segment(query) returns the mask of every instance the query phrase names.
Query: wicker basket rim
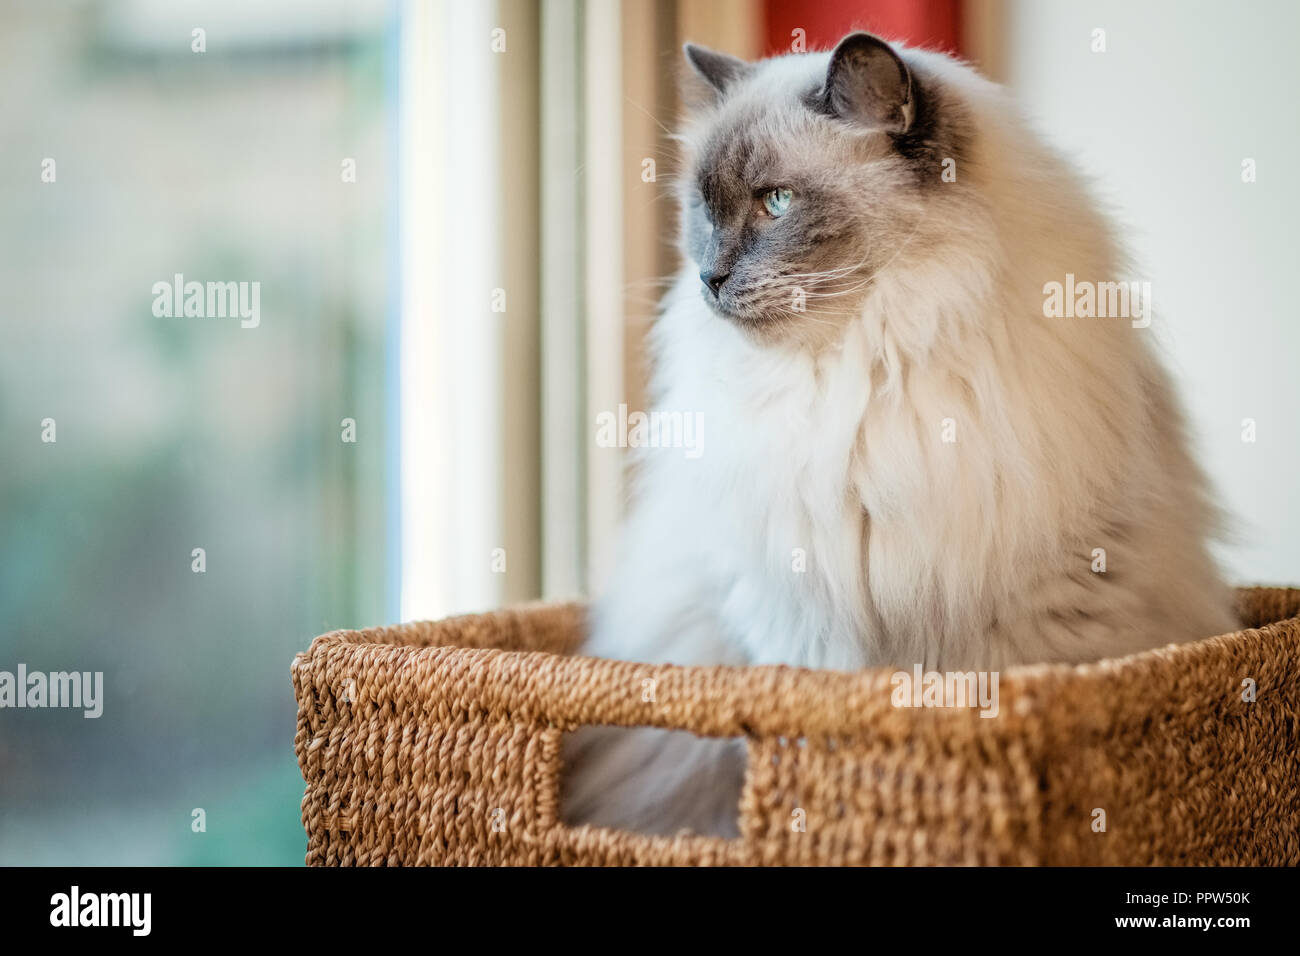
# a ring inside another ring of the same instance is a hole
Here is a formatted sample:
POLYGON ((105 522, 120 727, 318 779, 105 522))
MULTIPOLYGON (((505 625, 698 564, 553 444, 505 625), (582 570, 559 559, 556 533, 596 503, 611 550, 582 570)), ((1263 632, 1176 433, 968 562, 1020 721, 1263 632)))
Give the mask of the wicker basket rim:
MULTIPOLYGON (((866 732, 886 737, 928 732, 957 739, 1018 732, 1025 722, 1048 724, 1060 734, 1112 733, 1119 724, 1159 718, 1161 712, 1212 706, 1238 689, 1243 676, 1271 675, 1268 682, 1297 678, 1300 650, 1300 588, 1251 588, 1238 591, 1240 607, 1286 609, 1287 615, 1260 625, 1183 644, 1170 644, 1123 657, 1082 664, 1036 664, 1006 668, 998 676, 1001 720, 981 721, 973 709, 894 707, 890 702, 892 667, 846 672, 769 665, 750 667, 656 665, 537 650, 455 645, 456 625, 479 615, 379 628, 337 630, 316 638, 307 652, 296 655, 293 667, 327 656, 357 672, 386 666, 386 680, 410 684, 409 689, 473 686, 475 704, 511 717, 564 726, 598 724, 689 729, 704 736, 846 734, 866 732), (651 708, 634 706, 644 682, 652 680, 667 703, 651 708), (773 706, 773 701, 801 701, 798 707, 773 706)), ((582 615, 584 604, 533 604, 491 614, 500 617, 546 613, 582 615)))

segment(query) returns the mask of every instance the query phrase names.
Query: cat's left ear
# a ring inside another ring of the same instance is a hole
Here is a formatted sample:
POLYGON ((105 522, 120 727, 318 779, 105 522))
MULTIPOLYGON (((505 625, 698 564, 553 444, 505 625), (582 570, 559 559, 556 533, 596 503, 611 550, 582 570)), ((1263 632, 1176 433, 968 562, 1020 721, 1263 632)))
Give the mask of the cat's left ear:
POLYGON ((751 64, 739 58, 688 42, 683 46, 683 52, 695 75, 704 80, 708 87, 712 98, 716 99, 726 93, 731 86, 748 75, 751 69, 751 64))
POLYGON ((915 111, 912 75, 906 64, 888 43, 868 33, 857 32, 844 37, 832 53, 822 94, 822 106, 828 112, 850 122, 869 128, 898 134, 907 132, 913 122, 915 111))

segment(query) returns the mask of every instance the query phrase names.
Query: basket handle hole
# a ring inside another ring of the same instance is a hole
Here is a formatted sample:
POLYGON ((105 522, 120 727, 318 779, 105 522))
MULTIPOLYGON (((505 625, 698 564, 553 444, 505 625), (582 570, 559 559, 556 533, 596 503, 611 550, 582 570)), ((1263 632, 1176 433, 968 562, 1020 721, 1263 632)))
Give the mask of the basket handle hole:
POLYGON ((747 758, 745 738, 705 738, 686 731, 644 727, 590 726, 564 735, 561 753, 560 818, 568 826, 590 824, 655 836, 675 836, 682 832, 733 839, 739 836, 740 800, 747 758))

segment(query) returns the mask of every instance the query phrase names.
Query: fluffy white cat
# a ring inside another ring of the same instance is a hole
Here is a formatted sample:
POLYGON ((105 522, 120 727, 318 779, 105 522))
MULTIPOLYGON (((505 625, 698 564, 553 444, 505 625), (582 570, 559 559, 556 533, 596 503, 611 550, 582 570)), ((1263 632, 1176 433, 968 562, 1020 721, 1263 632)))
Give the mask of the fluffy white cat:
MULTIPOLYGON (((640 456, 637 491, 611 584, 595 605, 588 654, 682 664, 783 664, 825 668, 996 669, 1019 663, 1089 661, 1234 629, 1228 592, 1206 549, 1216 521, 1201 474, 1188 454, 1179 410, 1153 344, 1148 302, 1129 300, 1124 315, 1060 317, 1047 305, 1052 282, 1101 286, 1092 311, 1105 313, 1107 284, 1133 281, 1107 223, 1071 166, 1032 135, 1003 90, 952 59, 853 34, 832 52, 793 55, 752 64, 689 45, 686 55, 702 85, 683 132, 682 226, 685 263, 652 334, 654 408, 703 415, 705 440, 699 458, 659 447, 640 456)), ((733 832, 741 764, 736 746, 650 731, 588 731, 571 746, 566 817, 657 832, 733 832)))

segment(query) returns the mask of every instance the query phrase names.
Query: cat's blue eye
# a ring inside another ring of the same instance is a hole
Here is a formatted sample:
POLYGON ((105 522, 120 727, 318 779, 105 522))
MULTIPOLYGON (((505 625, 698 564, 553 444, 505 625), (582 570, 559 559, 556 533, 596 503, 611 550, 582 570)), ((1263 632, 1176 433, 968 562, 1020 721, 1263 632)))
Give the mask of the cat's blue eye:
POLYGON ((775 218, 784 215, 789 209, 793 199, 793 192, 789 188, 779 187, 767 191, 762 198, 764 207, 769 214, 775 218))

